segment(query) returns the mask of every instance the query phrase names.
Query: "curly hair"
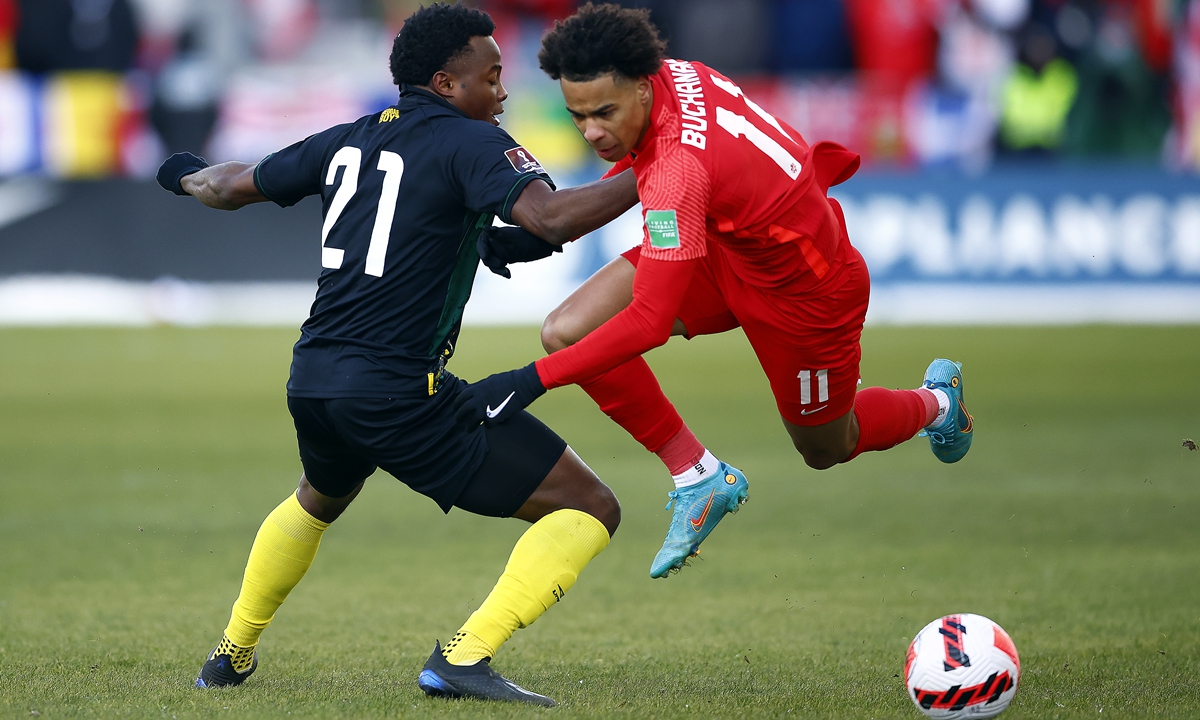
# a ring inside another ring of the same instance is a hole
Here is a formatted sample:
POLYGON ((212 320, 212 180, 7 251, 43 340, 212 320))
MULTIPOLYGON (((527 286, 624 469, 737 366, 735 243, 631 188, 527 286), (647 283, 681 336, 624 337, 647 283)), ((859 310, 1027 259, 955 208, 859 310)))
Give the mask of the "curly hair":
POLYGON ((594 4, 589 2, 564 21, 556 21, 554 28, 544 36, 538 57, 540 66, 551 78, 577 82, 588 81, 609 73, 629 79, 650 75, 657 73, 665 56, 666 46, 646 9, 623 8, 614 4, 594 4))
POLYGON ((389 61, 394 84, 428 85, 434 74, 469 51, 472 37, 491 37, 496 27, 490 16, 481 11, 460 5, 437 2, 420 9, 407 19, 394 41, 389 61))

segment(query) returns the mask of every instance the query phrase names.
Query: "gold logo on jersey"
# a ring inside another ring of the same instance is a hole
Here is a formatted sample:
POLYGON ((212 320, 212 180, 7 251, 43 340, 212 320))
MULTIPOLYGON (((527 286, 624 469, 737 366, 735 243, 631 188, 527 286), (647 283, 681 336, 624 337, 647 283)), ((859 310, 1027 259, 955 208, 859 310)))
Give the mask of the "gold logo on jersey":
POLYGON ((401 113, 394 107, 390 107, 381 112, 379 123, 390 122, 399 118, 401 113))

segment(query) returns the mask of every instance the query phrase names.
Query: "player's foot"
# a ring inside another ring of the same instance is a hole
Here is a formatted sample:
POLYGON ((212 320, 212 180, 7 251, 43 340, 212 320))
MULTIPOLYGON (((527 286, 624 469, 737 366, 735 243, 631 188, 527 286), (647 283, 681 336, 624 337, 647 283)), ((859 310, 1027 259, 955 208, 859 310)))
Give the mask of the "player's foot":
POLYGON ((652 562, 650 573, 652 578, 666 577, 671 571, 681 569, 688 558, 698 553, 699 546, 727 513, 735 512, 748 499, 748 482, 741 471, 723 462, 714 476, 697 484, 669 492, 668 510, 674 504, 673 516, 664 544, 652 562))
POLYGON ((257 668, 257 655, 254 647, 243 647, 233 644, 227 637, 223 637, 221 642, 210 654, 203 666, 195 683, 196 688, 219 688, 241 685, 257 668))
POLYGON ((418 685, 428 696, 456 698, 464 697, 487 700, 518 702, 549 707, 555 706, 555 701, 548 697, 528 691, 503 677, 490 667, 489 659, 485 658, 471 665, 462 666, 449 663, 444 657, 439 643, 435 643, 435 647, 418 678, 418 685))
POLYGON ((932 453, 944 463, 954 463, 961 459, 971 447, 973 434, 973 419, 964 405, 963 382, 960 363, 944 359, 935 359, 926 371, 922 387, 932 390, 942 390, 949 399, 949 408, 944 419, 938 424, 925 429, 920 434, 929 437, 932 453))

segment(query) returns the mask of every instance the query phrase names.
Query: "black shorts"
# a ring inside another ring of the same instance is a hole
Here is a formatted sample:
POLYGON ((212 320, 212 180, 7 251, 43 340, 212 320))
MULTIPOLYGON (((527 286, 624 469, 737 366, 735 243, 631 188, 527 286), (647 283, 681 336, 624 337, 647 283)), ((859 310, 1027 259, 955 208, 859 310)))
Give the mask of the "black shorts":
POLYGON ((453 505, 479 515, 508 517, 518 510, 545 478, 566 449, 566 442, 528 412, 523 412, 496 426, 463 431, 454 423, 452 398, 466 383, 448 375, 440 391, 433 397, 414 399, 341 398, 323 399, 288 397, 288 405, 295 423, 300 457, 307 480, 320 494, 342 498, 380 467, 418 492, 431 498, 447 513, 453 505))

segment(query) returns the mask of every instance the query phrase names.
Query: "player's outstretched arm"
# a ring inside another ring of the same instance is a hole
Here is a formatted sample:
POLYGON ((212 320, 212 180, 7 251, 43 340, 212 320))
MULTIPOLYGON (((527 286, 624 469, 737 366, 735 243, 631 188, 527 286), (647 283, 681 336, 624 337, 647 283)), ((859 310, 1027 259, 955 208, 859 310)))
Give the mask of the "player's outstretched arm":
POLYGON ((204 159, 190 153, 176 153, 168 158, 160 167, 156 179, 162 187, 179 195, 192 195, 209 207, 226 210, 234 210, 249 204, 267 201, 266 197, 261 194, 254 183, 255 164, 239 162, 228 162, 210 166, 204 159))
POLYGON ((642 257, 635 275, 632 303, 579 342, 519 369, 495 374, 466 386, 455 399, 456 419, 467 430, 482 423, 493 425, 504 421, 529 405, 548 389, 578 382, 594 377, 667 342, 697 265, 698 260, 664 261, 642 257))
POLYGON ((600 228, 618 217, 638 202, 637 185, 632 170, 627 170, 613 177, 575 187, 554 191, 543 181, 530 182, 521 193, 513 207, 511 215, 515 222, 539 237, 555 245, 560 245, 600 228))
POLYGON ((226 210, 235 210, 250 204, 269 200, 259 192, 254 182, 255 164, 234 161, 211 166, 183 178, 181 183, 184 190, 209 207, 226 210))

